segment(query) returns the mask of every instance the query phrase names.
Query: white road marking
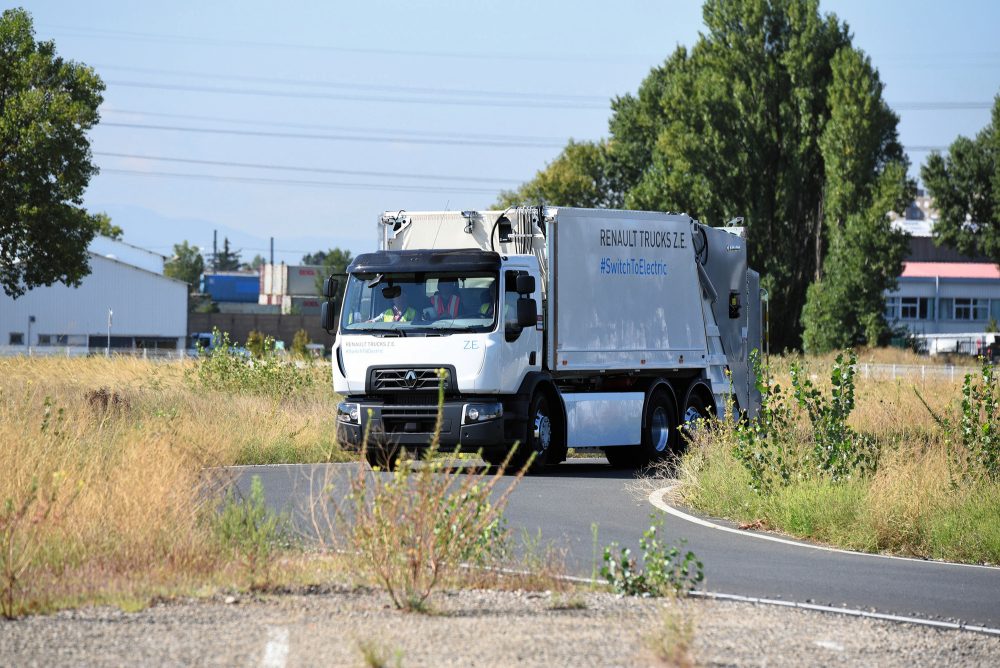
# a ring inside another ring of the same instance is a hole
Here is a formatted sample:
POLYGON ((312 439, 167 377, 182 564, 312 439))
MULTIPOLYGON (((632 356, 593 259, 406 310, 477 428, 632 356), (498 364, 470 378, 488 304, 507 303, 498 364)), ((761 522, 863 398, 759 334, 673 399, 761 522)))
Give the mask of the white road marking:
POLYGON ((1000 567, 931 560, 880 554, 859 552, 785 539, 780 537, 727 527, 687 514, 671 506, 663 498, 677 486, 674 484, 651 492, 648 497, 648 501, 655 507, 668 514, 698 525, 741 536, 774 542, 796 547, 866 557, 908 561, 917 563, 968 568, 973 568, 993 570, 1000 570, 1000 567))
POLYGON ((289 632, 287 628, 281 627, 273 627, 268 629, 268 641, 265 646, 264 653, 261 662, 261 668, 285 668, 287 660, 289 648, 289 632))

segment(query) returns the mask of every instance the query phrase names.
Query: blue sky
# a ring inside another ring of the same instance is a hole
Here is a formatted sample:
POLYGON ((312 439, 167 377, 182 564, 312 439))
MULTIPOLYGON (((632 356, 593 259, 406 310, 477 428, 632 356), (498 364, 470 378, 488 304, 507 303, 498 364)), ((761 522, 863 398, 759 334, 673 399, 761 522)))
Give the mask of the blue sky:
MULTIPOLYGON (((273 235, 278 259, 296 263, 304 252, 338 245, 359 253, 375 247, 375 219, 382 210, 488 208, 499 189, 518 185, 555 156, 567 138, 598 139, 606 133, 609 97, 635 90, 648 71, 680 44, 692 45, 701 29, 701 2, 622 0, 615 2, 470 1, 406 2, 58 2, 41 0, 23 4, 34 16, 37 39, 54 39, 61 55, 93 65, 108 85, 100 126, 91 133, 96 162, 102 169, 85 196, 88 209, 109 212, 130 242, 167 254, 182 239, 210 249, 213 229, 230 237, 247 258, 264 250, 273 235)), ((930 146, 946 146, 959 134, 973 135, 990 120, 988 108, 919 109, 923 103, 989 103, 1000 90, 1000 50, 995 31, 1000 22, 1000 2, 959 2, 842 0, 821 2, 821 11, 836 13, 854 32, 856 45, 868 52, 887 86, 886 97, 901 115, 900 134, 916 173, 930 146)))

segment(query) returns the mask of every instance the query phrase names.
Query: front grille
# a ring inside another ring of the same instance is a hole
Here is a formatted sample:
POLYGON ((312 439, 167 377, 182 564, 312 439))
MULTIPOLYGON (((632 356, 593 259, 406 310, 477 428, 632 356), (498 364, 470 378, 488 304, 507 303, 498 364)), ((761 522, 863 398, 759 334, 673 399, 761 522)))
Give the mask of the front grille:
MULTIPOLYGON (((437 390, 442 380, 439 376, 437 367, 425 368, 408 368, 376 369, 372 370, 371 384, 372 390, 376 392, 390 392, 430 390, 437 390)), ((450 387, 450 369, 445 369, 444 385, 446 389, 450 387)))
POLYGON ((420 393, 394 393, 381 395, 382 402, 386 406, 431 406, 436 407, 438 403, 438 394, 426 392, 420 393))
MULTIPOLYGON (((437 412, 423 408, 393 408, 385 407, 382 411, 382 426, 385 433, 390 434, 409 433, 413 434, 420 433, 433 433, 437 419, 437 412)), ((451 427, 451 420, 443 420, 442 431, 448 431, 451 427)))

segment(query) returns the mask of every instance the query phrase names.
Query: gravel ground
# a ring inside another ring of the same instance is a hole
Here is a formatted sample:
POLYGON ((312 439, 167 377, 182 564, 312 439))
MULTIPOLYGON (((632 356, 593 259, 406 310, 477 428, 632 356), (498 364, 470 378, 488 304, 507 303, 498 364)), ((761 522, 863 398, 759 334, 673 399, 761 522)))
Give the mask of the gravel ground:
POLYGON ((333 589, 315 592, 160 604, 135 614, 107 608, 88 608, 0 623, 0 664, 7 666, 215 665, 224 666, 355 666, 378 665, 425 666, 628 666, 657 664, 648 639, 664 627, 664 619, 693 621, 692 657, 698 665, 833 665, 908 666, 927 665, 996 666, 1000 660, 1000 638, 971 633, 868 620, 804 610, 740 603, 694 599, 679 601, 625 598, 599 593, 545 593, 489 591, 445 592, 432 599, 433 614, 402 613, 390 608, 386 594, 368 590, 333 589), (366 645, 385 662, 381 664, 365 660, 361 648, 366 645))

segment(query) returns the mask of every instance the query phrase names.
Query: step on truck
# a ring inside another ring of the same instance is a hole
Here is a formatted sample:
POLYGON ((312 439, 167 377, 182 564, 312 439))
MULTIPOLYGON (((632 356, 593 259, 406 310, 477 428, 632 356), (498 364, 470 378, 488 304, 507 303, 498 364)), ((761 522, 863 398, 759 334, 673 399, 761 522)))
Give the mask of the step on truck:
POLYGON ((337 410, 337 434, 343 447, 366 450, 370 463, 392 467, 402 449, 418 453, 429 446, 438 420, 439 388, 443 386, 439 446, 479 453, 491 464, 501 463, 516 444, 510 465, 537 468, 564 462, 568 449, 602 449, 613 466, 641 466, 679 452, 685 442, 681 431, 701 418, 727 417, 728 410, 755 417, 761 400, 750 367, 750 352, 761 346, 761 293, 758 274, 748 268, 744 228, 705 226, 685 214, 557 207, 517 207, 505 211, 387 212, 378 218, 379 251, 360 255, 349 265, 344 286, 332 276, 327 282, 322 326, 337 333, 332 351, 333 387, 344 397, 337 410))

